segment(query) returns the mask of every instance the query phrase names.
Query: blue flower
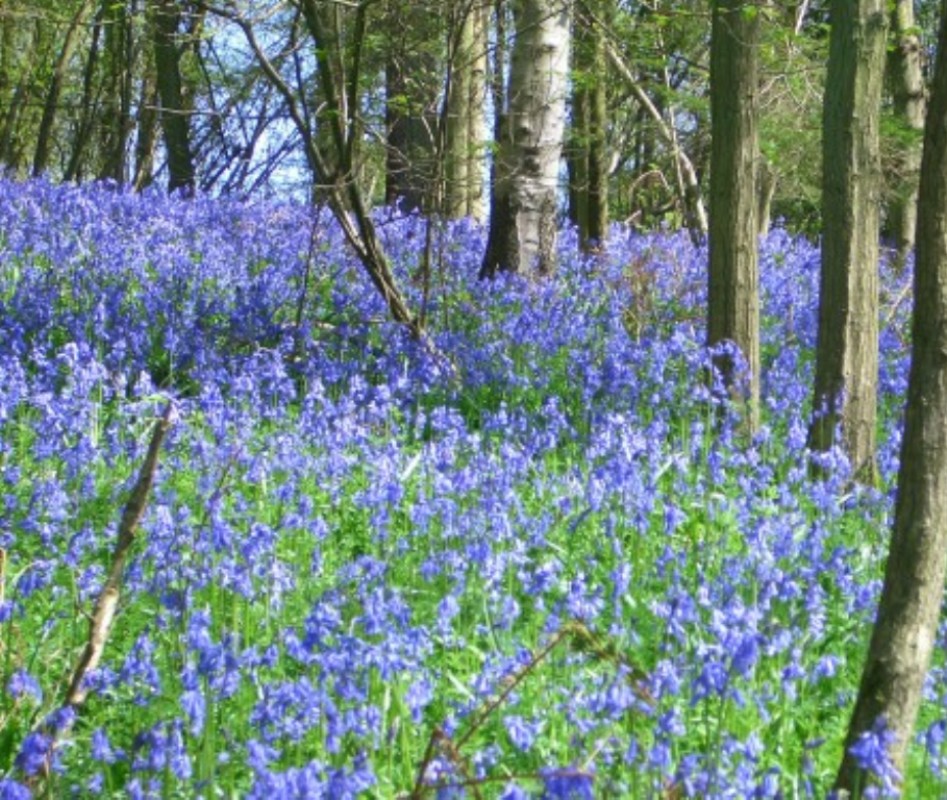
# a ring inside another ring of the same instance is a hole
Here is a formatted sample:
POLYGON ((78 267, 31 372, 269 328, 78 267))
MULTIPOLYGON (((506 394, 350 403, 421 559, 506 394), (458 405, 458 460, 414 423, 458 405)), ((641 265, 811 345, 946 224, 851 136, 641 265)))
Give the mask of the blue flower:
POLYGON ((587 772, 572 768, 544 769, 540 775, 543 782, 543 789, 542 800, 594 800, 594 776, 587 772))
POLYGON ((869 730, 863 731, 849 749, 849 753, 853 756, 859 768, 871 774, 880 782, 883 796, 897 796, 901 775, 891 762, 890 749, 897 740, 896 734, 888 728, 887 721, 882 717, 878 718, 869 730))

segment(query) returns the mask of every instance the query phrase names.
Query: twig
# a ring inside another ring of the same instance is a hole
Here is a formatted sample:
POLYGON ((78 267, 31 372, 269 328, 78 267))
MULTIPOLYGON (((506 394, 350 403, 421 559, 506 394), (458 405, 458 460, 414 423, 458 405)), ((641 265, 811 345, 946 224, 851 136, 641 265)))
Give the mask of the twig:
POLYGON ((118 530, 118 539, 104 586, 97 599, 90 623, 89 638, 72 676, 64 705, 75 707, 83 703, 89 690, 84 685, 85 678, 99 663, 113 622, 120 594, 123 570, 139 524, 144 512, 149 493, 154 482, 160 448, 173 420, 174 410, 173 404, 169 403, 160 419, 156 422, 146 456, 133 489, 124 508, 118 530))

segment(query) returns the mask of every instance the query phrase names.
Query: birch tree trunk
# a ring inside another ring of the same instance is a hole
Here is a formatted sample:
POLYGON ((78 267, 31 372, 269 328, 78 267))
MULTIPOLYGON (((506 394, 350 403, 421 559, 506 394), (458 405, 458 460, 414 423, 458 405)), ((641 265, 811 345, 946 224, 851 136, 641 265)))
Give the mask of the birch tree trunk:
POLYGON ((734 354, 725 352, 714 357, 714 364, 728 392, 746 404, 746 420, 750 433, 758 427, 760 354, 759 334, 758 191, 759 145, 758 141, 760 16, 758 8, 741 0, 716 0, 713 10, 711 56, 711 124, 712 140, 711 163, 708 309, 708 345, 712 347, 727 341, 737 345, 745 360, 745 367, 741 369, 734 354))
POLYGON ((851 793, 864 790, 869 777, 849 748, 882 717, 894 740, 888 750, 892 766, 903 774, 905 755, 910 742, 937 633, 947 564, 947 335, 947 2, 943 2, 936 72, 925 131, 920 182, 914 287, 915 303, 912 333, 912 356, 893 532, 878 613, 845 748, 845 756, 837 777, 836 788, 851 793))
POLYGON ((836 429, 841 423, 843 443, 855 475, 869 481, 874 471, 878 354, 879 156, 880 113, 884 70, 887 20, 886 0, 833 0, 829 59, 823 109, 823 235, 818 337, 812 423, 809 432, 809 446, 816 451, 827 451, 836 444, 836 429))
POLYGON ((482 277, 491 277, 500 269, 523 273, 549 274, 554 270, 557 221, 557 188, 565 125, 570 43, 570 7, 567 0, 521 0, 513 5, 515 35, 510 72, 507 110, 497 163, 488 246, 480 273, 482 277))

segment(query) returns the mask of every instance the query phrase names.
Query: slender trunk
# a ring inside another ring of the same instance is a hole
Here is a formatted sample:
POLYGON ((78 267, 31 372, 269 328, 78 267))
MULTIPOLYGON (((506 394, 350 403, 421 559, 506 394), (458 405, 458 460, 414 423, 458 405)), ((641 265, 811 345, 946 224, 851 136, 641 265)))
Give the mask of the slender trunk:
POLYGON ((157 108, 159 101, 156 81, 153 70, 150 66, 143 76, 140 91, 138 108, 137 137, 135 147, 135 166, 133 185, 135 191, 141 191, 154 181, 154 155, 158 137, 158 117, 157 108))
POLYGON ((711 57, 711 102, 712 142, 711 165, 708 312, 708 346, 713 347, 729 341, 740 350, 744 362, 741 366, 735 353, 725 352, 714 356, 714 364, 727 391, 746 405, 746 425, 752 433, 759 425, 759 388, 760 354, 759 334, 758 195, 757 178, 759 159, 758 129, 759 109, 759 65, 760 15, 746 13, 745 0, 716 0, 713 11, 711 57))
POLYGON ((92 7, 92 0, 84 0, 74 16, 66 32, 62 47, 53 69, 46 95, 42 117, 38 131, 32 171, 34 176, 38 176, 47 170, 51 150, 53 133, 63 84, 69 64, 79 43, 81 30, 92 7))
POLYGON ((132 79, 134 68, 134 56, 131 20, 126 3, 117 3, 107 1, 109 6, 106 15, 106 46, 108 70, 106 97, 103 122, 106 130, 103 145, 104 156, 101 177, 110 178, 123 184, 127 178, 127 159, 128 139, 131 131, 132 79))
POLYGON ((487 39, 486 15, 488 11, 482 0, 459 0, 455 4, 455 21, 448 32, 449 44, 449 83, 446 162, 446 214, 456 218, 468 216, 482 217, 484 211, 483 200, 483 183, 482 150, 485 139, 485 119, 484 112, 487 39))
POLYGON ((678 201, 695 239, 702 239, 707 235, 708 229, 707 213, 703 201, 698 175, 693 163, 680 145, 675 130, 668 123, 658 108, 641 86, 634 74, 611 43, 605 42, 605 52, 609 62, 631 91, 634 97, 654 123, 661 138, 671 149, 679 182, 677 189, 678 201))
POLYGON ((96 94, 95 78, 98 67, 104 7, 100 6, 93 24, 90 43, 84 71, 80 121, 64 177, 64 181, 79 181, 81 174, 82 161, 91 137, 93 126, 97 117, 98 98, 96 94))
POLYGON ((896 40, 889 52, 888 71, 892 91, 893 111, 902 133, 899 137, 897 161, 897 186, 888 208, 888 231, 893 236, 901 264, 914 247, 917 218, 917 198, 921 150, 921 140, 924 123, 926 101, 922 61, 922 49, 916 29, 913 0, 898 0, 891 14, 892 32, 896 40))
POLYGON ((823 237, 818 336, 812 422, 808 442, 813 451, 827 451, 836 444, 836 429, 841 424, 843 443, 855 475, 870 481, 874 472, 878 348, 879 162, 879 127, 885 53, 887 16, 885 0, 833 0, 830 50, 823 111, 823 237))
POLYGON ((468 85, 467 108, 467 165, 466 169, 467 185, 467 215, 479 221, 485 219, 484 180, 485 147, 487 140, 487 126, 485 112, 489 20, 489 2, 482 0, 474 0, 471 12, 471 25, 470 77, 468 85))
POLYGON ((924 141, 920 185, 914 286, 915 304, 912 332, 912 356, 893 532, 877 617, 835 788, 852 792, 863 790, 870 777, 850 748, 882 718, 893 740, 889 748, 890 764, 902 774, 938 629, 947 563, 947 328, 947 2, 942 3, 939 53, 924 141))

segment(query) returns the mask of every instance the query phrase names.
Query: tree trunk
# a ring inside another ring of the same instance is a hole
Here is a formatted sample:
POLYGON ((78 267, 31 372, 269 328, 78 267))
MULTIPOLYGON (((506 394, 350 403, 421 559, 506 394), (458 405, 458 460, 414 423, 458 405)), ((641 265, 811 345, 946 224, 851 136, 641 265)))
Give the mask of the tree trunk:
POLYGON ((912 333, 913 347, 893 532, 880 603, 836 787, 851 792, 865 788, 867 777, 849 748, 882 717, 895 740, 888 750, 893 767, 902 771, 937 633, 947 564, 947 344, 947 2, 943 2, 937 64, 925 132, 920 182, 914 287, 915 303, 912 333))
POLYGON ((741 369, 734 353, 722 353, 714 357, 714 365, 730 395, 746 404, 746 422, 751 433, 759 425, 759 393, 760 347, 759 341, 758 186, 759 145, 758 141, 760 16, 758 6, 746 6, 745 0, 716 0, 713 10, 710 83, 712 149, 711 154, 708 309, 708 346, 713 347, 727 341, 736 344, 746 362, 741 369))
POLYGON ((893 101, 893 112, 901 130, 898 143, 897 172, 897 185, 888 209, 888 229, 895 241, 901 264, 913 248, 917 221, 917 198, 921 150, 920 144, 924 123, 926 101, 922 61, 922 50, 916 28, 913 0, 897 0, 891 15, 893 35, 897 38, 889 54, 888 69, 893 101))
POLYGON ((133 185, 135 191, 141 191, 153 182, 154 152, 157 139, 157 124, 158 120, 157 107, 159 100, 153 63, 145 57, 145 70, 141 80, 138 108, 137 133, 135 148, 135 163, 133 185))
POLYGON ((564 0, 523 0, 514 4, 515 36, 509 82, 509 106, 499 150, 488 246, 480 273, 482 277, 492 277, 499 269, 522 273, 548 274, 554 270, 557 223, 557 195, 559 166, 565 126, 565 100, 567 89, 570 41, 569 6, 564 0))
POLYGON ((758 190, 757 227, 759 236, 767 236, 771 226, 771 210, 778 180, 776 172, 762 158, 759 163, 758 176, 758 190))
POLYGON ((54 66, 47 91, 34 154, 32 173, 35 178, 47 170, 52 145, 53 131, 66 72, 79 41, 79 35, 88 15, 92 8, 92 0, 84 0, 75 14, 65 34, 63 44, 54 66))
POLYGON ((77 132, 73 138, 72 149, 64 176, 65 182, 80 181, 82 172, 83 159, 92 135, 92 130, 97 118, 98 99, 95 82, 95 78, 98 71, 100 44, 105 9, 101 4, 93 22, 90 41, 83 76, 83 84, 80 119, 77 132))
POLYGON ((827 451, 836 444, 836 428, 841 423, 843 444, 855 475, 869 481, 874 472, 878 351, 879 155, 879 122, 884 70, 887 14, 885 0, 833 0, 829 59, 823 110, 823 235, 818 337, 812 423, 809 432, 809 446, 816 451, 827 451))
POLYGON ((575 44, 574 51, 572 140, 570 164, 570 187, 572 220, 579 228, 580 244, 585 251, 605 245, 608 231, 608 155, 606 145, 607 117, 604 26, 608 24, 611 0, 600 0, 586 4, 586 14, 575 23, 575 44))
POLYGON ((174 0, 151 0, 155 63, 158 89, 161 103, 161 117, 167 154, 169 173, 169 192, 180 191, 187 195, 192 194, 195 187, 195 176, 190 146, 189 118, 186 112, 182 86, 179 38, 180 13, 174 0))
POLYGON ((105 46, 108 75, 106 82, 106 101, 103 111, 105 134, 103 144, 103 161, 100 177, 109 178, 123 184, 127 179, 127 154, 128 140, 132 125, 131 112, 134 64, 131 16, 125 4, 106 1, 108 5, 105 15, 105 46))
POLYGON ((425 2, 390 2, 388 9, 390 36, 386 69, 386 119, 387 137, 386 176, 386 203, 397 204, 407 211, 431 208, 431 197, 434 186, 434 158, 435 154, 439 63, 440 21, 425 2))
POLYGON ((448 107, 446 154, 446 214, 455 218, 470 216, 480 218, 483 214, 483 147, 485 139, 485 120, 484 111, 486 60, 488 46, 486 16, 489 10, 481 0, 461 0, 456 6, 456 30, 447 31, 450 39, 450 80, 448 107))
POLYGON ((471 11, 472 17, 470 80, 468 86, 467 109, 467 204, 466 215, 480 221, 485 218, 486 208, 484 193, 484 174, 485 148, 487 140, 487 124, 485 112, 486 100, 487 57, 489 50, 489 31, 490 3, 484 0, 475 0, 471 11))

